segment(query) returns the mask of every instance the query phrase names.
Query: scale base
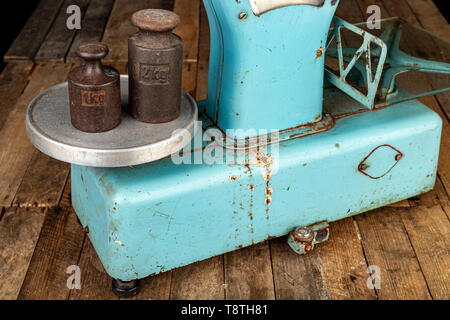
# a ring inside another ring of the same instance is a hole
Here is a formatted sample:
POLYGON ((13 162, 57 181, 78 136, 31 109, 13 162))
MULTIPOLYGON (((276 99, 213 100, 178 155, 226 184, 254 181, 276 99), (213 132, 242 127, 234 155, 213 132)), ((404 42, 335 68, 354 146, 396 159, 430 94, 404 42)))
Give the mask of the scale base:
MULTIPOLYGON (((121 168, 97 168, 72 165, 72 203, 82 224, 89 227, 89 237, 109 275, 113 278, 129 281, 153 275, 290 233, 298 227, 339 220, 427 192, 434 188, 437 171, 442 122, 438 115, 417 101, 411 101, 384 109, 356 114, 337 119, 333 128, 325 132, 281 142, 277 151, 272 145, 265 154, 247 153, 248 162, 222 164, 174 164, 170 157, 145 165, 121 168)), ((207 152, 195 147, 190 154, 201 158, 207 152)))

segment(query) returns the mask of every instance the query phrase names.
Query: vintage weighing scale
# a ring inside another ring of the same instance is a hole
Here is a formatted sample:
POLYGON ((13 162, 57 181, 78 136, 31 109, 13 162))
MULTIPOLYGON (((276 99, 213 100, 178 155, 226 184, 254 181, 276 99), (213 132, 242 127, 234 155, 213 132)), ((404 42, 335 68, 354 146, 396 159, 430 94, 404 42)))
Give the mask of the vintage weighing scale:
MULTIPOLYGON (((27 129, 30 140, 41 151, 57 159, 71 163, 72 202, 80 221, 89 231, 89 237, 107 272, 113 279, 113 289, 120 297, 138 293, 138 280, 289 233, 288 243, 298 253, 307 253, 330 236, 328 223, 396 202, 432 190, 436 179, 442 123, 438 114, 413 99, 449 90, 449 68, 448 43, 397 19, 383 21, 381 30, 367 30, 333 17, 339 0, 204 0, 210 22, 211 50, 207 101, 196 102, 183 91, 180 118, 165 124, 147 124, 138 122, 125 113, 119 127, 105 133, 91 134, 80 132, 69 123, 67 82, 41 93, 30 105, 27 116, 27 129), (426 39, 430 50, 438 57, 431 62, 406 53, 414 43, 407 35, 419 35, 426 39), (431 80, 432 87, 415 90, 423 77, 431 80)), ((128 76, 121 76, 122 102, 125 111, 128 101, 128 76)))

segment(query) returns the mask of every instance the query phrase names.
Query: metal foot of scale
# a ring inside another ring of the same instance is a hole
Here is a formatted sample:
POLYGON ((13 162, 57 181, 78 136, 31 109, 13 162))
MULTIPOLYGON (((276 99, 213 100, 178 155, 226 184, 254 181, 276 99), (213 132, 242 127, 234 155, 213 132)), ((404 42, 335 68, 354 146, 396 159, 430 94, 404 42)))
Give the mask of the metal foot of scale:
POLYGON ((141 288, 140 284, 140 280, 124 281, 123 281, 116 279, 112 279, 112 291, 120 298, 130 298, 136 296, 139 292, 141 288))
POLYGON ((330 225, 326 222, 323 222, 307 227, 298 227, 288 235, 288 243, 292 250, 296 253, 300 255, 308 254, 312 252, 317 244, 325 242, 329 239, 330 229, 330 225))

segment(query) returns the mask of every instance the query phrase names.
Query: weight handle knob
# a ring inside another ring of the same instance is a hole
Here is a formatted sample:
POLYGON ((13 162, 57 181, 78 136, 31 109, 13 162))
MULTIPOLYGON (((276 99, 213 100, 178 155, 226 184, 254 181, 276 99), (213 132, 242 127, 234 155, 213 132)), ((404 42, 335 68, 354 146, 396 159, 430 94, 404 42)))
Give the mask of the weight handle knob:
POLYGON ((133 25, 144 31, 157 32, 169 32, 176 28, 180 23, 180 17, 175 13, 171 11, 160 9, 146 9, 134 13, 131 19, 133 25))
POLYGON ((109 52, 109 48, 104 44, 99 42, 87 42, 89 43, 85 43, 81 44, 77 50, 77 55, 83 59, 87 62, 99 61, 107 56, 109 52))

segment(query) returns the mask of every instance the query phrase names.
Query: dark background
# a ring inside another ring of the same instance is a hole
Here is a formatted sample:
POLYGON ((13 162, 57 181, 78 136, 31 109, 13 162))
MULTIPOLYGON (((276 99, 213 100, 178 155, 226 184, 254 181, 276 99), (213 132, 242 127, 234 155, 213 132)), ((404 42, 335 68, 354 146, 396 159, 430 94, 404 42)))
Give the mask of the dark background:
MULTIPOLYGON (((36 7, 40 0, 30 0, 26 1, 16 0, 14 1, 8 0, 8 9, 2 9, 0 12, 0 30, 2 30, 2 39, 0 47, 0 71, 4 68, 3 57, 6 52, 36 7)), ((444 16, 449 20, 450 11, 445 6, 450 0, 433 0, 440 8, 444 16)))
POLYGON ((40 0, 29 0, 25 1, 19 0, 8 0, 8 5, 2 3, 5 7, 0 10, 0 26, 1 34, 0 57, 0 70, 3 70, 4 64, 3 57, 10 46, 19 33, 22 29, 24 25, 33 12, 40 0))
POLYGON ((450 2, 449 4, 449 0, 433 0, 435 3, 440 9, 443 15, 446 17, 447 21, 450 21, 450 10, 448 9, 450 2))

